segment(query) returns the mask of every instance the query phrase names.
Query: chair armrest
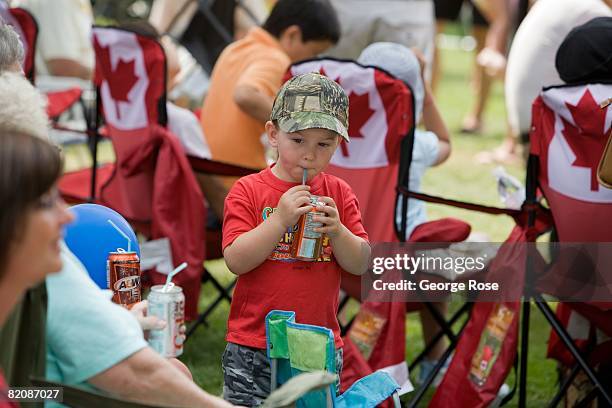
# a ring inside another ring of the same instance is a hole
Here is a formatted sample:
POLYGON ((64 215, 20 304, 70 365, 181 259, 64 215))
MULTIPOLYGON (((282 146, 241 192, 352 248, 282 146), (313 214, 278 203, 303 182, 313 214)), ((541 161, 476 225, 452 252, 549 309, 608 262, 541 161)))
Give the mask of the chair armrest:
POLYGON ((136 402, 121 399, 110 395, 97 392, 70 385, 36 378, 31 378, 32 384, 37 387, 50 387, 63 389, 63 398, 62 403, 68 406, 76 408, 132 408, 155 407, 163 407, 163 405, 159 405, 143 404, 136 402))
POLYGON ((187 155, 189 162, 194 172, 199 173, 227 176, 231 176, 242 177, 251 174, 258 173, 261 169, 254 169, 217 161, 195 157, 196 156, 187 155))

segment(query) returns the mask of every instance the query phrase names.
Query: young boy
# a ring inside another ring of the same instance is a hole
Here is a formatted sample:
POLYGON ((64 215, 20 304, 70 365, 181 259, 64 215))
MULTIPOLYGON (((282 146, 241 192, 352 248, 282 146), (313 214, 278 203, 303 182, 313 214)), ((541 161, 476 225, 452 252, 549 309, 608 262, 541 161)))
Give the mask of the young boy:
POLYGON ((224 382, 224 399, 239 405, 258 406, 270 392, 270 366, 266 354, 265 316, 274 309, 295 311, 298 322, 326 327, 334 331, 339 371, 341 367, 341 338, 336 317, 341 269, 360 276, 367 269, 370 249, 355 195, 344 181, 322 172, 329 162, 342 137, 348 143, 348 98, 338 84, 319 74, 309 73, 294 78, 285 83, 275 99, 270 119, 265 126, 270 144, 278 150, 278 159, 275 164, 259 173, 239 179, 226 198, 223 228, 224 257, 229 269, 239 277, 234 293, 228 322, 227 345, 223 358, 224 382), (309 195, 317 195, 325 205, 316 207, 326 216, 315 216, 314 221, 324 225, 316 230, 325 234, 322 255, 316 262, 308 262, 291 259, 290 248, 296 224, 300 216, 311 210, 309 195), (301 184, 304 171, 307 175, 306 185, 301 184))
MULTIPOLYGON (((201 123, 212 153, 212 159, 258 169, 266 168, 265 151, 260 139, 266 122, 269 118, 274 98, 282 83, 283 76, 291 63, 299 60, 311 58, 321 53, 338 41, 340 34, 339 23, 335 12, 328 0, 278 0, 263 26, 252 28, 244 38, 227 46, 217 60, 211 76, 210 87, 202 108, 201 123)), ((236 178, 226 181, 229 188, 236 178)))

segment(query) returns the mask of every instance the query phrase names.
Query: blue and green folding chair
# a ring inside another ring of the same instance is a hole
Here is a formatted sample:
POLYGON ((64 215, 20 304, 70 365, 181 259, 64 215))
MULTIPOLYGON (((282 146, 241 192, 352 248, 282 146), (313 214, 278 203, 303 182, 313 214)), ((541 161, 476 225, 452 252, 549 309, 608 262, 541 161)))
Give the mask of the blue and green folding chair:
MULTIPOLYGON (((338 375, 335 356, 335 348, 333 332, 325 327, 295 323, 295 312, 272 310, 266 317, 267 354, 271 364, 271 390, 273 391, 293 377, 306 372, 325 371, 338 375)), ((358 407, 375 407, 386 399, 392 396, 396 407, 401 407, 397 391, 400 387, 386 372, 378 371, 355 382, 344 394, 337 396, 338 382, 334 383, 322 389, 309 392, 300 398, 296 404, 297 408, 324 407, 335 407, 339 408, 358 407)))

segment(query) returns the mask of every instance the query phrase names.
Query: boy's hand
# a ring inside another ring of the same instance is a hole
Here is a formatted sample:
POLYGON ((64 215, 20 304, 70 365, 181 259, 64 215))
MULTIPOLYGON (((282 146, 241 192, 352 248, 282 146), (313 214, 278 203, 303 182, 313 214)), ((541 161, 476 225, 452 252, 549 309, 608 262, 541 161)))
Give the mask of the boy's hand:
POLYGON ((278 203, 276 212, 274 213, 278 218, 284 228, 288 228, 294 226, 298 221, 300 216, 311 210, 310 201, 310 186, 306 185, 299 185, 291 188, 282 195, 278 203))
POLYGON ((314 216, 312 221, 324 223, 324 227, 317 228, 313 231, 324 233, 328 235, 332 239, 338 236, 342 231, 344 227, 339 218, 339 215, 336 204, 332 198, 322 196, 318 199, 326 204, 323 206, 317 206, 315 210, 326 213, 326 216, 314 216))

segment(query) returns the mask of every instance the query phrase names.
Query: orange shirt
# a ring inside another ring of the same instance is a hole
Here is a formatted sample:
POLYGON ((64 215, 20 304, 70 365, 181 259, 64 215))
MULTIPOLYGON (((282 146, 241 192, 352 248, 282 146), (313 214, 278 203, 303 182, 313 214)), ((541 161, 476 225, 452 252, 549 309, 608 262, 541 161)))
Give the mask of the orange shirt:
POLYGON ((262 28, 255 27, 242 39, 230 45, 222 52, 213 69, 209 90, 204 102, 201 114, 201 122, 204 134, 209 145, 213 159, 221 161, 253 168, 266 168, 265 152, 260 140, 265 124, 248 115, 239 108, 233 98, 235 88, 239 85, 250 85, 273 98, 282 85, 281 81, 290 64, 290 60, 274 37, 262 28))

